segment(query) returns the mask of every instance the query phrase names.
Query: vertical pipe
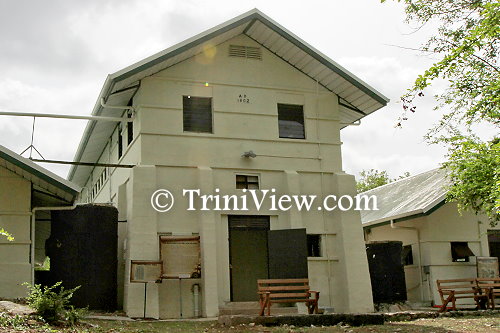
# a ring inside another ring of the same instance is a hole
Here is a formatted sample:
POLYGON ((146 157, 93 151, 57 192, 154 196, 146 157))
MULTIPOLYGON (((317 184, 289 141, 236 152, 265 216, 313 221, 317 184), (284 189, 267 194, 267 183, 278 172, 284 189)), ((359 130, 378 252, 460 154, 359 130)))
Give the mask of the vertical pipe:
POLYGON ((418 266, 419 272, 419 280, 421 301, 423 302, 424 300, 423 282, 422 261, 422 255, 420 238, 420 234, 419 229, 415 227, 395 226, 394 221, 395 220, 390 220, 390 225, 392 229, 403 229, 412 230, 416 231, 417 239, 417 244, 419 260, 418 266))
POLYGON ((183 316, 182 309, 183 304, 182 306, 182 279, 179 275, 179 298, 180 314, 180 318, 184 317, 183 316))
POLYGON ((198 284, 194 284, 192 288, 193 294, 193 299, 194 307, 193 305, 194 311, 194 317, 196 318, 200 317, 199 310, 199 291, 200 285, 198 284))
POLYGON ((147 282, 145 282, 144 285, 144 302, 143 309, 144 313, 143 318, 146 318, 146 312, 147 296, 147 282))

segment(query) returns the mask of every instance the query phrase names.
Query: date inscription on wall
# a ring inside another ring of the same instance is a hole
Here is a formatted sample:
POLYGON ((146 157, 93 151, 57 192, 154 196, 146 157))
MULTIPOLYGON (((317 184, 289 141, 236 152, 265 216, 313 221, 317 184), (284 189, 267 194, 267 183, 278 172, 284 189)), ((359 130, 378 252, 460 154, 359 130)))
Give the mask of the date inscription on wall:
POLYGON ((249 97, 245 94, 239 94, 238 99, 237 97, 237 102, 242 103, 249 104, 250 102, 250 101, 249 97))

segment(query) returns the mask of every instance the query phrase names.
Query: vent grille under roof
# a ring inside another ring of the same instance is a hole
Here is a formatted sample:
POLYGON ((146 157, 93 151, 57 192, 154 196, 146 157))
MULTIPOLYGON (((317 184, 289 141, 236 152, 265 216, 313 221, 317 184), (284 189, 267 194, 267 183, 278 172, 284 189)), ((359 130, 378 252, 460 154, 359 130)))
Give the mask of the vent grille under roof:
POLYGON ((236 45, 230 45, 229 48, 229 56, 234 57, 239 57, 253 59, 262 60, 262 52, 260 47, 255 47, 236 45))

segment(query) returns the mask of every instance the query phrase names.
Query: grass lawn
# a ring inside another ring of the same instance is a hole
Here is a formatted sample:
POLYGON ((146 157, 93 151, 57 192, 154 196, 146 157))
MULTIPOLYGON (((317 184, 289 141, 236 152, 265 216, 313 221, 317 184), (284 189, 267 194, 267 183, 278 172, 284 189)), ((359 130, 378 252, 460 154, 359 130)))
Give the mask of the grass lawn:
POLYGON ((140 333, 181 332, 209 332, 213 333, 218 332, 287 332, 433 332, 437 333, 446 332, 500 332, 500 315, 495 316, 469 317, 451 318, 421 319, 409 322, 396 322, 383 325, 358 327, 340 326, 341 325, 326 327, 296 327, 286 326, 274 327, 252 326, 246 325, 244 326, 228 327, 221 326, 215 322, 206 321, 202 322, 197 321, 190 322, 186 321, 180 322, 145 321, 125 322, 93 320, 87 322, 99 326, 88 330, 92 332, 140 333))
POLYGON ((178 332, 188 333, 195 332, 208 332, 212 333, 221 332, 270 332, 274 333, 281 332, 344 332, 429 332, 439 333, 450 332, 500 332, 500 314, 476 317, 464 317, 454 318, 444 317, 433 319, 420 319, 408 322, 398 322, 386 323, 385 325, 354 327, 340 325, 325 327, 298 327, 288 326, 270 327, 246 325, 231 327, 224 327, 213 321, 131 321, 85 320, 85 325, 72 328, 60 328, 24 322, 20 322, 16 325, 3 325, 0 321, 0 333, 17 333, 21 332, 32 333, 53 333, 57 332, 68 333, 143 333, 178 332))

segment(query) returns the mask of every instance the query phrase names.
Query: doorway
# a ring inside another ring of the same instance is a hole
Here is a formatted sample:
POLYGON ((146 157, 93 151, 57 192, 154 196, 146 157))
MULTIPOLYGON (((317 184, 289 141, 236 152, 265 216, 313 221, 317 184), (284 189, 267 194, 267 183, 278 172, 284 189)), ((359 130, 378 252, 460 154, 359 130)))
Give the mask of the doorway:
POLYGON ((230 215, 228 220, 229 226, 229 257, 230 261, 231 301, 237 302, 258 300, 257 293, 257 279, 263 279, 268 278, 268 259, 267 232, 270 227, 270 220, 269 216, 256 216, 230 215))
POLYGON ((270 230, 270 217, 257 215, 228 215, 229 239, 230 289, 232 302, 258 301, 257 286, 257 279, 304 278, 308 278, 307 255, 307 242, 306 229, 270 230))

